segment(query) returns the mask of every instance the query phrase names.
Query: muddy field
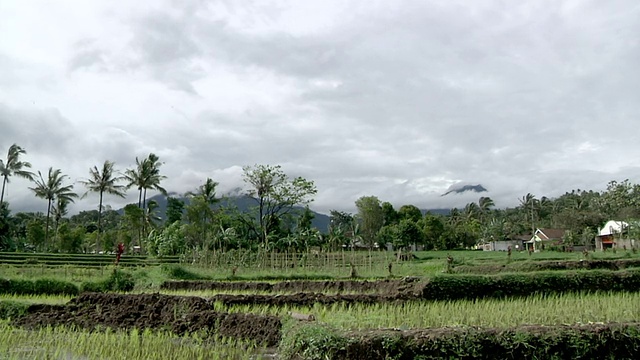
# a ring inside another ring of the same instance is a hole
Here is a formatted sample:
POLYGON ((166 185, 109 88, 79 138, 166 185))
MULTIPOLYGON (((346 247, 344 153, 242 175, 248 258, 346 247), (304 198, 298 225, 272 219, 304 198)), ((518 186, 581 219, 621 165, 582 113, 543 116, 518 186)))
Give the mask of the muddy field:
MULTIPOLYGON (((419 356, 426 359, 449 358, 506 358, 513 359, 539 357, 532 349, 539 348, 550 353, 565 355, 559 358, 576 358, 586 354, 586 358, 636 358, 637 350, 640 346, 640 323, 625 324, 595 324, 564 326, 524 326, 507 329, 456 327, 413 330, 381 329, 343 333, 335 343, 317 343, 318 339, 310 338, 299 346, 296 350, 328 346, 319 351, 331 351, 331 359, 383 359, 387 358, 412 359, 419 356), (591 344, 584 349, 581 344, 591 344)), ((101 330, 107 327, 118 329, 151 329, 179 334, 199 332, 204 335, 216 335, 251 340, 275 350, 281 339, 282 322, 279 317, 248 314, 232 314, 213 311, 211 299, 195 297, 154 294, 111 294, 85 293, 63 305, 33 305, 28 308, 27 314, 14 320, 14 325, 30 328, 63 325, 92 330, 101 330)), ((306 294, 292 294, 301 303, 322 301, 321 295, 336 300, 338 295, 306 294)), ((362 297, 370 296, 371 302, 380 301, 380 297, 402 296, 402 294, 388 295, 351 295, 362 297)), ((277 305, 279 295, 271 296, 263 295, 266 303, 277 305)), ((304 320, 301 325, 310 324, 304 320)))
POLYGON ((93 330, 108 327, 116 329, 143 329, 168 330, 177 334, 192 333, 197 331, 210 335, 216 334, 222 336, 253 340, 268 346, 276 346, 280 339, 281 320, 277 317, 248 314, 231 314, 212 311, 211 302, 198 297, 172 296, 153 294, 141 294, 137 295, 85 293, 63 305, 33 305, 28 308, 26 315, 15 320, 15 325, 31 328, 36 328, 49 325, 75 326, 93 330))
POLYGON ((231 291, 269 292, 280 293, 339 293, 382 294, 390 296, 414 292, 420 285, 420 278, 416 277, 407 277, 402 279, 367 281, 348 280, 328 281, 286 281, 274 283, 262 282, 236 281, 167 281, 161 285, 161 289, 166 290, 198 290, 231 291))

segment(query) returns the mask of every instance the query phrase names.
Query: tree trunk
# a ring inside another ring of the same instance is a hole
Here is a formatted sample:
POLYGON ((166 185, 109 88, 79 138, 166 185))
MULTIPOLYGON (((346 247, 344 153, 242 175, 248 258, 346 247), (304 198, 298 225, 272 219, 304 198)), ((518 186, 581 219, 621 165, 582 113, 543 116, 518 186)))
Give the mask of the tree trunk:
POLYGON ((46 221, 45 232, 45 245, 48 245, 48 243, 49 237, 48 239, 49 231, 50 214, 51 204, 51 199, 48 200, 48 205, 46 221))
POLYGON ((101 217, 103 198, 103 193, 104 192, 100 191, 99 203, 98 224, 97 234, 96 241, 96 251, 99 252, 102 250, 101 237, 101 217))
POLYGON ((4 197, 5 187, 7 181, 7 177, 6 174, 3 178, 2 189, 0 197, 0 204, 2 204, 4 200, 3 201, 4 197))

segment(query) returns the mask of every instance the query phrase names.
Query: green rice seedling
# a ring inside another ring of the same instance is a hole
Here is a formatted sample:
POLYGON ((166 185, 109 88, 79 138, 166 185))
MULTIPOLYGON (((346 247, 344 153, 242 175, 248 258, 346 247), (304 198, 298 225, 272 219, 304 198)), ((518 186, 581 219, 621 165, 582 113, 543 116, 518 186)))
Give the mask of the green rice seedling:
POLYGON ((62 327, 48 327, 37 330, 27 330, 13 327, 4 322, 0 322, 0 353, 3 359, 57 359, 68 358, 107 359, 134 359, 250 359, 263 350, 251 343, 224 338, 210 339, 202 339, 196 335, 174 336, 169 333, 133 330, 127 331, 116 331, 108 329, 100 332, 91 332, 62 327))
POLYGON ((330 305, 296 306, 242 305, 225 306, 219 303, 214 304, 214 308, 219 311, 249 313, 287 317, 289 312, 313 314, 318 321, 344 330, 385 329, 410 329, 461 326, 475 326, 504 328, 528 324, 533 325, 552 325, 606 322, 632 322, 640 320, 640 293, 574 293, 548 296, 539 295, 523 298, 440 301, 419 301, 400 303, 354 304, 335 303, 330 305))

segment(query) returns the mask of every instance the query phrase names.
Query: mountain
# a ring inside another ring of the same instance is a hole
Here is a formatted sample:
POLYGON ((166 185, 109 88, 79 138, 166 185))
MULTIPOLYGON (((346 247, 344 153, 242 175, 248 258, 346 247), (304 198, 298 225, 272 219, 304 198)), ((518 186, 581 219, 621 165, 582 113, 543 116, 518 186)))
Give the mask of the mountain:
MULTIPOLYGON (((257 203, 253 199, 245 195, 236 195, 232 196, 226 197, 219 202, 216 206, 218 207, 222 206, 234 208, 235 207, 241 212, 248 212, 257 203)), ((312 226, 324 233, 328 232, 330 218, 328 215, 316 212, 311 210, 314 216, 312 222, 312 226)), ((159 194, 147 199, 147 204, 150 201, 156 201, 159 206, 157 212, 160 217, 164 220, 167 207, 167 196, 159 194)), ((187 197, 183 197, 178 194, 168 194, 185 202, 185 205, 189 204, 189 200, 187 197)), ((303 211, 305 207, 293 207, 297 210, 303 211)), ((123 213, 124 209, 119 209, 118 212, 123 213)))
POLYGON ((482 186, 481 184, 476 184, 478 185, 468 185, 458 186, 454 185, 450 187, 448 191, 441 195, 441 196, 445 196, 451 194, 460 194, 466 192, 476 192, 478 193, 483 192, 487 192, 487 189, 482 186))

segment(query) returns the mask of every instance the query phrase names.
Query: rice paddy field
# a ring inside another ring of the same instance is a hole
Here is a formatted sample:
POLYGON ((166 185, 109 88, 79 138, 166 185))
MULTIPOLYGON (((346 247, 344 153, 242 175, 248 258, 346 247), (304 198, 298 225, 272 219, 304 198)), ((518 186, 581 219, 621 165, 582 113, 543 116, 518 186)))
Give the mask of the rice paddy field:
POLYGON ((551 252, 506 254, 498 252, 417 252, 412 260, 401 261, 386 253, 357 253, 339 254, 312 262, 300 256, 259 264, 248 262, 234 268, 188 263, 129 263, 127 267, 37 264, 33 257, 28 264, 13 262, 0 264, 0 359, 285 359, 536 358, 540 359, 583 358, 640 359, 640 255, 629 251, 584 254, 551 252))

